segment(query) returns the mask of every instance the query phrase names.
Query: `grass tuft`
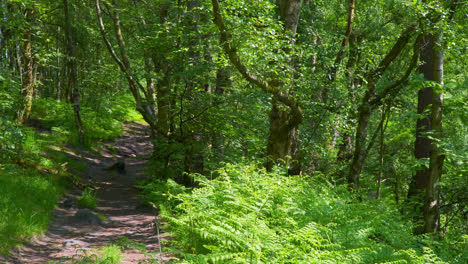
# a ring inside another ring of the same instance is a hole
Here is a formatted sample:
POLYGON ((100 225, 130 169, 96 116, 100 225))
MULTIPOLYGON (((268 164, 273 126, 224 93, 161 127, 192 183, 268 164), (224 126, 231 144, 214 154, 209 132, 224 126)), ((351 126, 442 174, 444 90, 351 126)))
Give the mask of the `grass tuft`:
POLYGON ((85 189, 82 195, 78 199, 78 206, 82 208, 88 208, 94 210, 97 208, 97 204, 98 200, 94 190, 88 187, 88 188, 85 189))

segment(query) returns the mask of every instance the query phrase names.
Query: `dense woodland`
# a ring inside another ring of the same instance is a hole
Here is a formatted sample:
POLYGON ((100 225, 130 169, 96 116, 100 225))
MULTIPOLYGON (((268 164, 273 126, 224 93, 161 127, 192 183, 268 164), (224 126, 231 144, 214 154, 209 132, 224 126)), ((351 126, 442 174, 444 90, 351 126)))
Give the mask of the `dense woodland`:
MULTIPOLYGON (((49 202, 31 210, 51 210, 63 183, 77 178, 63 170, 64 156, 60 162, 42 154, 47 146, 60 143, 91 149, 120 135, 120 126, 129 120, 144 122, 149 126, 154 150, 149 165, 152 180, 138 184, 143 197, 157 206, 173 237, 169 247, 180 263, 468 263, 468 2, 461 0, 414 0, 344 1, 274 0, 243 1, 233 0, 61 0, 0 0, 0 185, 15 186, 20 183, 35 188, 31 178, 46 179, 41 189, 52 190, 49 202), (47 136, 37 130, 50 131, 47 136)), ((10 224, 19 217, 7 195, 20 196, 22 191, 0 187, 0 240, 3 253, 47 227, 47 213, 29 233, 21 233, 10 224)))

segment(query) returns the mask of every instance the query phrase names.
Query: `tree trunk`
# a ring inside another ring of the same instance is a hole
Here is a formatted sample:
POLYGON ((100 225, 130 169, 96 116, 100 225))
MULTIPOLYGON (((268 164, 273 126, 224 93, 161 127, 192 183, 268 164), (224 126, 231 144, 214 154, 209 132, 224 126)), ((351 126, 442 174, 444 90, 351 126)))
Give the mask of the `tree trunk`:
MULTIPOLYGON (((427 135, 431 128, 431 124, 428 111, 430 106, 432 103, 432 93, 433 95, 432 87, 426 87, 418 92, 418 100, 417 113, 419 117, 416 126, 416 137, 414 153, 417 160, 425 159, 429 159, 430 153, 430 147, 431 141, 427 135)), ((432 81, 434 80, 433 69, 433 39, 432 35, 427 35, 423 37, 420 49, 420 60, 422 65, 419 68, 419 72, 424 75, 425 80, 432 81)), ((418 168, 412 180, 408 193, 408 199, 418 199, 417 197, 424 193, 426 188, 429 176, 429 168, 425 166, 418 168)), ((419 204, 423 204, 423 197, 419 197, 419 204)), ((422 214, 422 206, 416 209, 422 214)))
POLYGON ((348 178, 348 183, 353 185, 354 189, 359 189, 359 179, 367 154, 366 142, 368 126, 369 126, 371 113, 372 113, 371 107, 367 101, 367 99, 364 99, 359 111, 358 126, 356 130, 355 143, 355 148, 353 157, 348 178))
POLYGON ((377 67, 367 73, 365 76, 368 82, 367 86, 367 90, 361 101, 358 111, 358 125, 356 130, 355 143, 355 148, 348 176, 348 183, 356 189, 359 189, 359 178, 364 165, 368 150, 366 147, 367 132, 370 121, 370 117, 375 108, 382 104, 383 100, 387 97, 396 96, 403 84, 407 79, 417 64, 419 53, 417 50, 419 48, 420 38, 417 38, 413 45, 413 55, 404 75, 399 79, 376 92, 376 85, 381 77, 391 64, 400 54, 410 40, 417 26, 411 24, 400 36, 392 48, 381 61, 377 67))
MULTIPOLYGON (((299 155, 298 132, 299 120, 302 121, 302 117, 295 116, 299 113, 293 108, 286 108, 280 105, 280 101, 273 96, 272 108, 269 116, 270 122, 270 132, 267 144, 267 170, 270 172, 275 162, 284 163, 288 168, 288 175, 296 175, 300 173, 301 169, 301 161, 299 155)), ((294 38, 297 31, 302 2, 301 0, 279 0, 279 13, 284 25, 285 34, 290 36, 291 40, 291 45, 294 45, 294 38)), ((292 67, 294 70, 294 60, 292 57, 291 62, 292 67)), ((291 86, 294 77, 291 80, 291 86)))
MULTIPOLYGON (((249 71, 243 63, 236 50, 232 45, 231 35, 228 32, 225 26, 223 17, 222 17, 218 0, 212 0, 214 21, 219 30, 221 43, 231 62, 246 80, 268 93, 273 95, 272 109, 270 113, 270 134, 268 138, 267 149, 267 153, 268 158, 266 166, 269 171, 277 160, 287 160, 291 158, 296 161, 289 165, 289 174, 298 174, 300 171, 300 162, 298 158, 299 146, 297 139, 298 124, 302 123, 302 111, 298 103, 294 97, 292 89, 294 86, 293 77, 290 83, 280 84, 289 88, 284 90, 272 84, 276 82, 269 82, 264 78, 249 71)), ((284 24, 284 35, 291 38, 291 45, 293 45, 301 8, 302 0, 279 0, 279 11, 280 17, 284 24)), ((295 64, 291 58, 291 65, 295 64)), ((290 76, 295 76, 292 72, 290 76)))
POLYGON ((432 141, 430 147, 430 155, 429 176, 426 191, 424 214, 424 233, 433 233, 438 231, 440 227, 440 211, 439 188, 438 184, 441 178, 443 165, 445 157, 439 145, 442 138, 442 116, 443 94, 442 88, 443 84, 443 51, 442 47, 443 43, 441 34, 434 37, 433 54, 433 72, 434 82, 440 85, 433 91, 431 113, 431 128, 435 140, 432 141))
POLYGON ((376 199, 380 199, 381 197, 381 187, 383 179, 384 160, 385 142, 385 136, 384 138, 386 127, 387 129, 390 112, 391 106, 391 102, 388 102, 388 103, 387 107, 382 106, 381 120, 380 127, 380 141, 379 156, 379 160, 380 166, 379 170, 378 183, 376 195, 376 199))
POLYGON ((80 111, 80 95, 78 87, 77 72, 77 68, 75 48, 73 40, 73 34, 70 19, 68 5, 68 0, 63 0, 65 19, 66 24, 65 29, 67 41, 68 55, 68 70, 69 74, 68 85, 67 91, 72 91, 73 96, 72 100, 73 104, 75 125, 78 133, 78 142, 80 146, 84 146, 84 131, 81 118, 80 111))
POLYGON ((299 147, 298 149, 297 139, 298 127, 299 123, 295 124, 291 112, 285 109, 280 109, 279 102, 274 99, 269 118, 270 118, 270 131, 267 144, 267 171, 271 171, 275 163, 277 162, 288 167, 289 169, 288 174, 292 175, 296 175, 300 173, 300 161, 298 155, 299 147))
MULTIPOLYGON (((223 96, 225 93, 226 88, 230 87, 231 85, 230 75, 226 68, 218 68, 216 75, 216 85, 214 90, 216 98, 223 96)), ((225 144, 225 140, 224 136, 216 131, 212 131, 211 136, 212 146, 215 152, 217 160, 222 161, 224 157, 225 144)))
MULTIPOLYGON (((342 185, 345 181, 346 175, 346 168, 353 156, 354 147, 353 144, 353 139, 351 131, 354 126, 354 121, 352 117, 352 113, 349 113, 349 116, 346 117, 346 129, 342 133, 341 137, 342 139, 339 145, 339 148, 337 156, 337 161, 339 168, 337 173, 338 175, 338 183, 342 185)), ((348 60, 346 67, 347 70, 346 75, 349 81, 348 96, 352 103, 355 103, 356 99, 355 89, 358 81, 357 77, 359 72, 353 72, 356 65, 360 59, 360 51, 356 47, 357 36, 353 33, 349 38, 349 51, 350 49, 348 60)))
POLYGON ((150 96, 148 92, 134 77, 131 68, 130 61, 127 54, 124 40, 121 29, 121 24, 116 0, 112 0, 113 8, 113 14, 112 18, 114 25, 114 31, 120 53, 120 58, 107 37, 107 35, 102 16, 101 1, 97 0, 95 1, 99 28, 107 48, 112 57, 124 74, 128 82, 130 90, 136 102, 136 110, 142 114, 144 120, 149 124, 152 138, 155 138, 157 133, 157 114, 156 110, 151 102, 151 98, 147 98, 150 96))
POLYGON ((33 23, 34 11, 33 9, 27 8, 25 12, 25 18, 28 25, 26 29, 24 34, 23 45, 23 56, 22 79, 22 94, 24 101, 23 107, 18 114, 18 121, 24 124, 28 119, 31 111, 34 92, 35 84, 35 65, 33 55, 32 24, 33 23))
MULTIPOLYGON (((62 71, 61 60, 60 56, 57 56, 57 61, 56 80, 56 92, 55 97, 57 100, 61 100, 62 92, 62 79, 61 81, 62 75, 62 71)), ((57 27, 57 31, 56 50, 57 54, 60 54, 61 50, 60 49, 60 42, 61 30, 60 26, 57 27)))

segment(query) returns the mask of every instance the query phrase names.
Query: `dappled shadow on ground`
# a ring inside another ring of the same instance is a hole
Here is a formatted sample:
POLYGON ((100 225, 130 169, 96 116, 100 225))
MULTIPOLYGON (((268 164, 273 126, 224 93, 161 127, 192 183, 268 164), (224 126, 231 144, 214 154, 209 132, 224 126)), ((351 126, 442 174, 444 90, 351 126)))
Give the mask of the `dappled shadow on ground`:
MULTIPOLYGON (((85 183, 94 186, 99 199, 97 211, 107 219, 103 224, 91 224, 79 222, 73 217, 79 209, 74 207, 68 208, 58 208, 54 210, 50 227, 45 235, 34 239, 20 249, 13 252, 13 257, 5 263, 71 263, 70 259, 90 249, 95 249, 120 240, 125 237, 135 242, 146 245, 147 252, 159 252, 158 243, 158 237, 154 229, 156 216, 151 207, 145 205, 137 197, 137 192, 132 186, 137 180, 146 177, 144 170, 146 162, 152 150, 148 129, 145 125, 137 123, 124 124, 125 135, 121 136, 114 142, 104 143, 99 156, 67 147, 64 151, 73 159, 87 164, 87 169, 83 179, 85 183), (119 160, 125 162, 125 173, 106 169, 119 160)), ((122 263, 137 263, 149 257, 135 250, 127 250, 124 255, 125 259, 122 263)), ((78 197, 82 192, 78 190, 73 190, 68 197, 78 197)), ((160 256, 150 257, 159 260, 167 258, 160 256)), ((163 233, 159 238, 165 237, 163 233)))

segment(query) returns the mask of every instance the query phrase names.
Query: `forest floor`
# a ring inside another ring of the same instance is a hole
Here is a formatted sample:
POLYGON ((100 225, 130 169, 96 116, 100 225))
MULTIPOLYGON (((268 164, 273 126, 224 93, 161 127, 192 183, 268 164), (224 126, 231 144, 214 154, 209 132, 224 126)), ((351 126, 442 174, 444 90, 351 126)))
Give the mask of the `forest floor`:
POLYGON ((76 212, 86 210, 75 207, 64 206, 64 201, 79 197, 82 191, 78 190, 73 190, 58 203, 58 207, 53 211, 50 225, 46 233, 33 239, 27 244, 12 252, 12 257, 5 263, 29 263, 91 263, 88 257, 88 262, 82 261, 85 255, 97 254, 95 250, 104 246, 121 241, 123 237, 140 245, 146 245, 146 250, 142 252, 134 248, 124 250, 122 263, 156 263, 167 260, 167 257, 157 255, 160 250, 158 239, 167 240, 167 235, 163 234, 157 235, 155 224, 157 218, 152 208, 148 206, 137 198, 138 191, 132 187, 136 180, 146 177, 144 168, 152 149, 147 126, 137 123, 130 123, 123 126, 125 134, 117 138, 115 142, 103 143, 98 155, 68 147, 63 149, 71 159, 87 164, 87 168, 83 178, 84 183, 95 186, 98 202, 96 211, 98 215, 104 216, 105 221, 90 221, 77 218, 76 212), (119 160, 125 162, 125 173, 120 173, 116 170, 107 169, 119 160))

